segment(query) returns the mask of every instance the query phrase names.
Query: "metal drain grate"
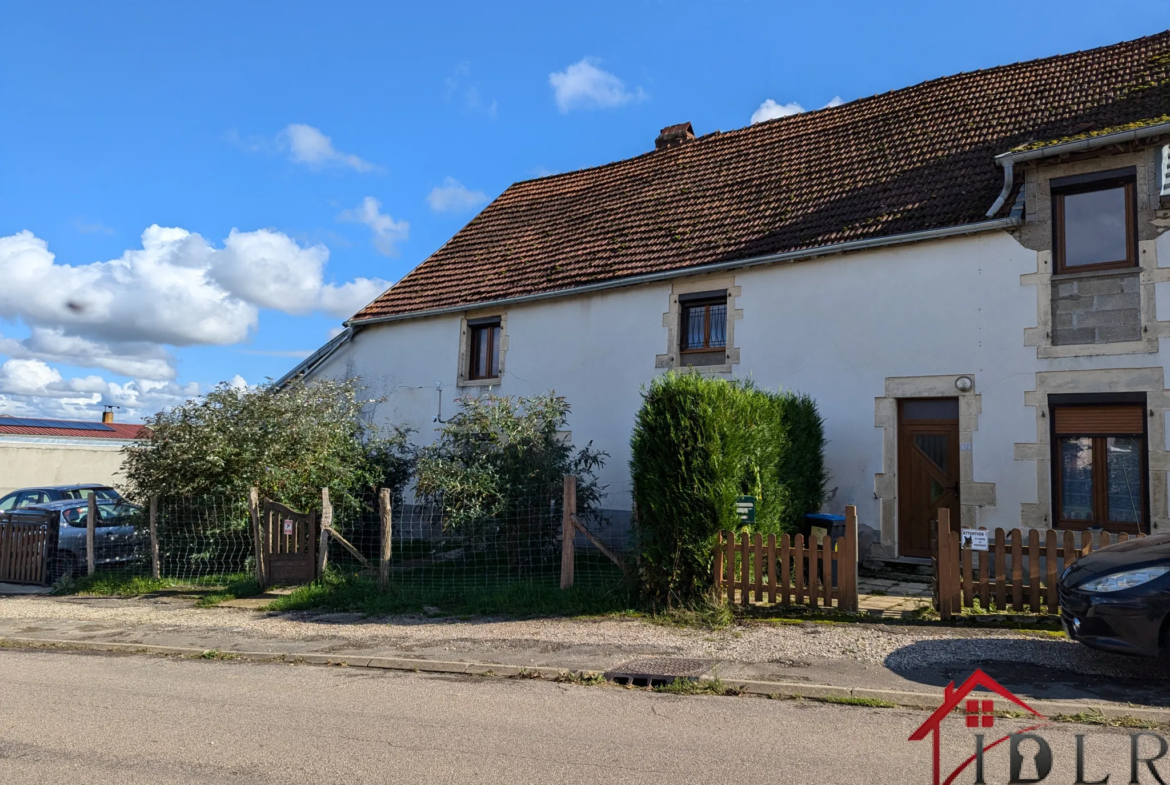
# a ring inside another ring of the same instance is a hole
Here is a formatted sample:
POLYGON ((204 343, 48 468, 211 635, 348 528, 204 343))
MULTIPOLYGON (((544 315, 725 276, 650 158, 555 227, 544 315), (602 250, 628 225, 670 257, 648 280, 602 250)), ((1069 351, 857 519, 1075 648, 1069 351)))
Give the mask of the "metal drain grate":
POLYGON ((659 657, 639 659, 625 663, 605 673, 604 677, 611 682, 621 685, 629 685, 641 687, 653 687, 662 686, 672 683, 677 679, 696 680, 707 674, 716 663, 716 660, 659 657))

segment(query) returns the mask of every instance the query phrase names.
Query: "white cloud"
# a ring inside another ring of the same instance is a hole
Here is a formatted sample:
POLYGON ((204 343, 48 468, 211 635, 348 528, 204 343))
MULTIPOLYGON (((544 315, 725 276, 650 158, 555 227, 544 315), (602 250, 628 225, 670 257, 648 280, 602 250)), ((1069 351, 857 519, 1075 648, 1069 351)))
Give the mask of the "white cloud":
MULTIPOLYGON (((379 252, 387 256, 394 256, 398 254, 397 244, 406 241, 409 236, 409 224, 406 220, 396 221, 390 216, 380 212, 381 204, 375 197, 368 196, 353 210, 346 210, 339 214, 338 220, 363 224, 370 228, 373 234, 373 243, 379 252)), ((381 293, 387 287, 383 286, 374 296, 381 293)), ((370 297, 365 303, 374 298, 370 297)))
POLYGON ((238 389, 246 388, 248 385, 245 379, 237 373, 228 382, 229 386, 238 389))
POLYGON ((454 178, 446 176, 442 185, 433 188, 426 198, 427 202, 432 209, 439 212, 463 212, 475 210, 488 201, 487 195, 481 191, 472 191, 454 178))
MULTIPOLYGON (((751 125, 770 120, 795 115, 806 111, 801 104, 794 102, 786 104, 779 104, 769 97, 760 105, 751 116, 751 125)), ((845 102, 840 96, 836 96, 821 108, 830 108, 839 106, 845 102)))
POLYGON ((304 124, 295 123, 287 125, 278 135, 277 144, 280 148, 288 148, 290 160, 294 162, 304 164, 314 169, 329 166, 345 166, 364 173, 379 170, 377 166, 353 154, 342 152, 334 147, 331 139, 317 128, 304 124))
POLYGON ((60 264, 45 242, 26 230, 0 240, 0 318, 23 321, 30 329, 29 337, 19 340, 0 336, 0 352, 17 360, 39 359, 83 367, 94 367, 140 379, 167 380, 175 378, 175 357, 165 346, 226 345, 245 341, 257 326, 260 307, 296 314, 320 311, 342 318, 351 315, 387 288, 386 280, 361 278, 339 285, 323 280, 328 251, 324 246, 303 247, 282 233, 266 229, 253 232, 232 231, 221 249, 185 229, 152 226, 142 233, 142 249, 126 250, 119 259, 82 265, 60 264))
POLYGON ((197 383, 179 385, 172 382, 131 381, 124 384, 109 382, 95 375, 67 379, 56 369, 39 360, 9 359, 0 366, 0 409, 10 414, 24 414, 83 419, 92 417, 97 405, 121 406, 123 419, 135 420, 161 409, 173 406, 200 393, 197 383))
POLYGON ((471 72, 471 64, 467 61, 458 65, 452 74, 446 80, 446 100, 451 101, 453 97, 458 96, 466 109, 475 112, 483 112, 493 119, 497 116, 498 108, 498 103, 496 99, 486 101, 482 96, 478 85, 472 81, 471 72))
POLYGON ((765 121, 798 114, 804 112, 803 106, 795 102, 783 105, 777 104, 774 100, 769 98, 762 103, 751 116, 751 124, 756 124, 765 121))
POLYGON ((549 83, 554 90, 555 100, 561 113, 566 113, 575 108, 604 108, 621 106, 631 102, 644 100, 645 94, 641 87, 632 92, 626 89, 624 82, 613 74, 599 68, 600 59, 586 56, 580 61, 569 66, 563 72, 554 72, 549 75, 549 83))

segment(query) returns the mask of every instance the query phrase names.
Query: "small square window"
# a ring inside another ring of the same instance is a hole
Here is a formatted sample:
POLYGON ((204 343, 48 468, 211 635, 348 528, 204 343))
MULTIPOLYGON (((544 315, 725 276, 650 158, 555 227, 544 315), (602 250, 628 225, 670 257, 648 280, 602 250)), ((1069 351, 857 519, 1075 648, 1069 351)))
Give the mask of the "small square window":
POLYGON ((1057 274, 1136 266, 1137 262, 1134 206, 1135 186, 1133 178, 1109 178, 1060 188, 1054 180, 1053 190, 1054 242, 1057 274))
POLYGON ((469 352, 468 380, 493 379, 499 377, 499 365, 501 332, 501 323, 499 319, 469 323, 469 352))
POLYGON ((725 350, 727 339, 727 298, 724 292, 720 296, 681 302, 681 334, 680 351, 685 352, 707 352, 725 350))

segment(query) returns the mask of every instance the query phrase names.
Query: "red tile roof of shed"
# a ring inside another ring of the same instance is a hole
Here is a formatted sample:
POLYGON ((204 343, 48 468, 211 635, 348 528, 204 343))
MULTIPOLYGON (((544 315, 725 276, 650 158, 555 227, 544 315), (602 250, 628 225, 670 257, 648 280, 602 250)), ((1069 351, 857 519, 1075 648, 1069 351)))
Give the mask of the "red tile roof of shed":
POLYGON ((599 167, 513 184, 434 254, 354 317, 357 321, 561 290, 648 273, 701 268, 707 264, 982 221, 1001 188, 1003 176, 993 157, 1017 146, 1130 123, 1170 113, 1170 36, 1169 32, 1102 48, 951 76, 826 109, 773 120, 726 133, 718 132, 666 149, 599 167))

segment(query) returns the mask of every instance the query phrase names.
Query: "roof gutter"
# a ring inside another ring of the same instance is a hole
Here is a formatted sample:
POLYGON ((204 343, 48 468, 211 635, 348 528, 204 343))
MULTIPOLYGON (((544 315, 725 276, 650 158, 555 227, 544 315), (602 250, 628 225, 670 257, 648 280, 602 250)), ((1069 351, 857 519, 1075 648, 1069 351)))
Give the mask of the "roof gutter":
POLYGON ((985 215, 993 216, 1001 209, 1009 194, 1014 182, 1014 167, 1016 163, 1094 150, 1107 146, 1149 138, 1170 133, 1170 122, 1167 122, 1050 145, 1031 150, 1004 153, 996 156, 995 160, 1004 170, 1004 184, 999 196, 985 215))
POLYGON ((302 361, 292 369, 273 383, 272 387, 278 390, 282 388, 290 381, 295 378, 309 373, 316 368, 333 354, 345 343, 352 339, 355 329, 347 324, 344 330, 302 361))
POLYGON ((868 239, 844 242, 811 248, 698 266, 694 268, 683 268, 627 277, 570 288, 494 300, 462 304, 420 311, 348 321, 346 325, 352 330, 374 324, 458 313, 473 309, 501 307, 663 281, 686 276, 805 260, 822 256, 841 254, 864 250, 1013 228, 1021 223, 1017 214, 1012 216, 969 224, 868 239))

